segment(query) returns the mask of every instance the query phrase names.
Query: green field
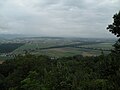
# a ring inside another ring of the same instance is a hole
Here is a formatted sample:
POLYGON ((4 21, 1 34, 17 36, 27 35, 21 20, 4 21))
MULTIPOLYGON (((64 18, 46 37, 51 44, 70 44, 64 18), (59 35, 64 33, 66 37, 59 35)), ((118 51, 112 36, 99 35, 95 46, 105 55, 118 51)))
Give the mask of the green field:
POLYGON ((106 54, 110 52, 111 51, 108 51, 112 49, 112 45, 113 45, 115 41, 113 40, 105 40, 103 39, 98 41, 98 39, 89 39, 73 38, 21 38, 23 39, 19 39, 8 41, 6 41, 6 47, 3 48, 8 48, 7 46, 11 46, 14 47, 14 45, 17 46, 11 50, 13 51, 6 53, 1 53, 0 58, 0 60, 3 60, 13 57, 14 55, 23 54, 27 51, 28 52, 32 54, 41 55, 47 55, 51 57, 64 57, 77 55, 90 56, 95 56, 100 55, 102 51, 106 54), (19 45, 16 45, 15 45, 15 42, 17 44, 19 45), (11 44, 13 42, 14 44, 11 44), (11 43, 8 43, 9 42, 11 43))
POLYGON ((83 47, 87 47, 92 48, 105 49, 110 49, 114 47, 112 47, 113 43, 99 43, 97 44, 85 45, 80 46, 83 47))
POLYGON ((13 54, 18 54, 25 53, 25 51, 28 51, 29 53, 41 55, 42 53, 42 55, 46 55, 54 57, 60 57, 69 56, 78 55, 89 56, 93 56, 100 55, 102 51, 100 50, 94 50, 97 49, 102 49, 104 52, 105 53, 109 53, 109 51, 104 51, 105 50, 111 50, 112 48, 112 46, 114 42, 108 41, 110 42, 102 41, 101 42, 89 41, 89 42, 81 40, 71 39, 43 39, 45 40, 41 40, 33 42, 27 43, 21 47, 19 48, 14 51, 13 50, 13 54), (77 48, 80 47, 82 48, 77 48))

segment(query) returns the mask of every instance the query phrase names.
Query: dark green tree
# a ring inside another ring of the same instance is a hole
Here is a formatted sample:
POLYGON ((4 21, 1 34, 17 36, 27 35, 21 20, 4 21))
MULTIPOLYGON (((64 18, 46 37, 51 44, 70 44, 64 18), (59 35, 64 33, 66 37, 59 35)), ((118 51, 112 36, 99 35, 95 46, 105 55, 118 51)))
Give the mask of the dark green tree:
POLYGON ((113 17, 113 24, 108 25, 107 29, 112 33, 118 37, 120 37, 120 10, 118 14, 117 12, 113 17))
POLYGON ((114 51, 115 53, 120 54, 120 37, 119 39, 120 35, 120 11, 114 15, 113 18, 113 23, 109 25, 108 26, 107 28, 108 30, 119 38, 117 42, 114 44, 114 49, 115 47, 114 51))

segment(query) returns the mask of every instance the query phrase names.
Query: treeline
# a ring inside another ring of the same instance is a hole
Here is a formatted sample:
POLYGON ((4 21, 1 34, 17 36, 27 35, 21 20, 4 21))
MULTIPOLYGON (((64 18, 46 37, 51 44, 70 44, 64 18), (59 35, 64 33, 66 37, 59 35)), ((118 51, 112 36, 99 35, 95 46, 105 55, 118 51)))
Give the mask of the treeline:
POLYGON ((7 43, 3 44, 0 44, 0 53, 9 53, 13 51, 23 45, 25 44, 23 43, 7 43))
POLYGON ((120 55, 111 53, 112 54, 105 56, 103 53, 101 56, 93 57, 84 57, 80 55, 78 56, 69 57, 65 57, 58 59, 51 59, 50 57, 46 56, 38 56, 27 54, 25 56, 19 55, 14 58, 15 59, 5 61, 4 63, 0 65, 0 90, 120 90, 120 64, 120 55))

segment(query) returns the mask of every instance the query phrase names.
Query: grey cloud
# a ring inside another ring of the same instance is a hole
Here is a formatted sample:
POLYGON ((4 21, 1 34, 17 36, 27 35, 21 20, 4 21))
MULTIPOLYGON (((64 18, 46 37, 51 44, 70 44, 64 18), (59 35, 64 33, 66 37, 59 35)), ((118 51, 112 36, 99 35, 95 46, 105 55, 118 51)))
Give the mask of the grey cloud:
POLYGON ((107 30, 105 30, 106 26, 110 23, 112 22, 112 15, 119 11, 120 7, 119 5, 120 1, 120 0, 1 0, 0 3, 0 33, 16 33, 27 34, 32 35, 32 34, 36 35, 55 36, 68 36, 87 37, 114 37, 110 34, 109 34, 107 30), (6 27, 7 28, 2 28, 2 27, 6 27))

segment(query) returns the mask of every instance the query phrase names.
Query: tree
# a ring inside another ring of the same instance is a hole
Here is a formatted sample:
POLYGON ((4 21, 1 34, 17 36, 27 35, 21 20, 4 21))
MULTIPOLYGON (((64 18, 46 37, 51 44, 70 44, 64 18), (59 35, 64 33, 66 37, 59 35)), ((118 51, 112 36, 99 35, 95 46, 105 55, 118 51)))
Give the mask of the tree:
MULTIPOLYGON (((112 33, 118 37, 120 37, 120 15, 120 11, 114 15, 113 18, 113 24, 108 25, 107 29, 112 33)), ((114 44, 114 49, 115 47, 114 51, 116 54, 120 54, 120 38, 119 38, 117 42, 114 44)))
POLYGON ((118 37, 118 39, 116 43, 114 45, 114 49, 112 53, 110 54, 111 58, 108 60, 106 61, 108 62, 106 71, 104 72, 107 73, 105 72, 109 73, 109 75, 107 76, 110 81, 112 81, 113 84, 114 82, 113 86, 114 84, 114 89, 117 90, 119 90, 120 89, 119 85, 120 87, 119 81, 120 83, 120 11, 114 15, 113 18, 113 24, 108 25, 107 29, 112 33, 118 37))
POLYGON ((113 19, 113 24, 108 25, 107 29, 112 33, 118 37, 120 37, 120 10, 118 14, 117 12, 113 17, 114 21, 113 19))

